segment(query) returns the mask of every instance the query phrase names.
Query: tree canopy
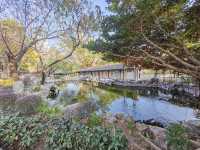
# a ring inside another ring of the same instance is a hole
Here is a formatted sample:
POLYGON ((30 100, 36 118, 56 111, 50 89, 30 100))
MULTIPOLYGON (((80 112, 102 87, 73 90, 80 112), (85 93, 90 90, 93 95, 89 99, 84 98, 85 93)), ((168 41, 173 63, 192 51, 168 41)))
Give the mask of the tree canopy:
POLYGON ((109 56, 119 58, 124 61, 129 65, 143 65, 143 67, 159 68, 168 69, 187 74, 199 80, 200 66, 200 29, 199 25, 200 21, 200 4, 198 0, 191 1, 187 0, 174 1, 168 0, 107 0, 109 13, 111 14, 104 16, 102 23, 102 34, 98 40, 89 42, 89 46, 97 50, 99 49, 108 52, 109 56))

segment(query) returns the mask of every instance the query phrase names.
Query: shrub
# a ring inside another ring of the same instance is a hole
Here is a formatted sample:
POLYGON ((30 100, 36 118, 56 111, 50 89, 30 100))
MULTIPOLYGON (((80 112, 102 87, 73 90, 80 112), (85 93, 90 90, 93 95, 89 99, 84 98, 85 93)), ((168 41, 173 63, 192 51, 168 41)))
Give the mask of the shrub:
POLYGON ((174 124, 170 125, 167 129, 167 143, 170 149, 177 150, 188 150, 189 148, 189 144, 190 144, 186 133, 186 129, 182 126, 178 124, 174 124))
POLYGON ((101 125, 103 121, 102 117, 97 115, 96 113, 92 113, 89 118, 87 124, 90 128, 91 127, 100 126, 101 125))

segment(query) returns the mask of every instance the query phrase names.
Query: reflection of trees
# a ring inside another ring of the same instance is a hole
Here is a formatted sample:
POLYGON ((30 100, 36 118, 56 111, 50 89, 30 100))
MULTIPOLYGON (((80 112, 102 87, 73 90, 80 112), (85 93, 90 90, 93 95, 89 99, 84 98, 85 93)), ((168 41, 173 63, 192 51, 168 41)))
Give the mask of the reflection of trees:
POLYGON ((126 89, 120 89, 112 87, 102 87, 100 88, 95 86, 91 84, 89 84, 85 83, 87 84, 82 84, 80 87, 80 91, 78 96, 75 98, 79 101, 87 101, 91 95, 95 95, 98 96, 98 102, 100 106, 103 110, 107 110, 109 108, 109 104, 110 104, 114 101, 123 97, 124 97, 124 103, 126 103, 126 100, 127 98, 131 98, 133 101, 133 106, 135 105, 135 101, 133 100, 138 100, 138 91, 134 91, 126 89))
POLYGON ((100 104, 102 107, 107 106, 107 105, 112 103, 112 102, 120 97, 120 94, 113 92, 97 88, 96 88, 95 92, 100 98, 100 104))

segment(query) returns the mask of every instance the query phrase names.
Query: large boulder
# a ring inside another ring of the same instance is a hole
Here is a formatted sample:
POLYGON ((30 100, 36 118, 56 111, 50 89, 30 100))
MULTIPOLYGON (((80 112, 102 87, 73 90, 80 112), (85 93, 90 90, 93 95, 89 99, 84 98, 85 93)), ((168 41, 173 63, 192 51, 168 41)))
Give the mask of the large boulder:
POLYGON ((191 120, 184 122, 183 125, 187 130, 188 133, 191 138, 195 139, 199 139, 200 137, 200 120, 191 120))
POLYGON ((91 113, 97 109, 97 104, 93 101, 86 101, 88 102, 81 103, 77 103, 70 105, 69 104, 66 108, 65 106, 64 113, 64 118, 69 119, 70 119, 74 117, 78 117, 83 118, 87 116, 87 115, 91 113))
POLYGON ((9 92, 7 93, 0 93, 0 103, 11 103, 15 102, 17 98, 17 94, 9 92))
POLYGON ((167 150, 166 135, 166 129, 154 126, 147 125, 139 123, 136 123, 136 128, 144 135, 142 136, 148 137, 149 140, 157 146, 163 150, 167 150))
POLYGON ((10 91, 6 91, 5 89, 4 93, 2 89, 0 92, 0 108, 2 112, 6 112, 9 111, 9 112, 14 110, 13 108, 16 100, 17 98, 17 94, 14 93, 10 91))
POLYGON ((37 95, 31 95, 27 96, 24 96, 17 99, 15 103, 16 109, 16 111, 22 114, 32 114, 36 113, 38 106, 41 104, 42 100, 41 96, 37 95))

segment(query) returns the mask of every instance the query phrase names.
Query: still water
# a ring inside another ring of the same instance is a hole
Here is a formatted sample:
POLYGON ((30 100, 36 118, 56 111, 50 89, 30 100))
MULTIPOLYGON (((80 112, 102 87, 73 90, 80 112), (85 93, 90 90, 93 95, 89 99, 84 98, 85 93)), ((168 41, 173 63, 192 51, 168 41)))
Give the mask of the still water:
MULTIPOLYGON (((100 113, 109 113, 114 116, 117 113, 122 113, 126 116, 131 116, 135 120, 142 120, 140 121, 152 119, 167 124, 173 122, 185 121, 190 120, 198 119, 200 112, 199 110, 191 108, 190 106, 182 106, 177 104, 173 104, 167 101, 159 100, 164 95, 159 92, 152 93, 148 91, 143 91, 133 90, 122 88, 107 87, 103 86, 99 87, 92 84, 80 83, 76 83, 78 88, 78 92, 72 92, 77 94, 73 99, 73 103, 82 102, 86 101, 91 100, 95 101, 99 106, 97 112, 100 113)), ((16 104, 1 100, 0 103, 0 114, 6 113, 12 113, 13 107, 16 104)), ((65 88, 67 83, 62 83, 62 85, 58 85, 61 91, 65 88)), ((65 96, 66 101, 69 101, 69 96, 65 96)), ((64 104, 60 102, 61 106, 64 104)), ((67 106, 65 104, 63 107, 67 106)))
POLYGON ((87 84, 88 85, 82 85, 81 88, 80 95, 84 93, 90 93, 89 95, 94 99, 98 99, 100 106, 100 108, 98 112, 105 112, 109 113, 113 115, 117 113, 122 113, 127 116, 131 116, 136 120, 146 120, 153 119, 160 122, 165 123, 184 121, 197 119, 198 112, 199 111, 190 107, 181 106, 177 104, 173 104, 167 101, 160 100, 160 94, 156 95, 156 96, 152 94, 145 95, 144 92, 119 88, 101 87, 101 88, 87 84))

